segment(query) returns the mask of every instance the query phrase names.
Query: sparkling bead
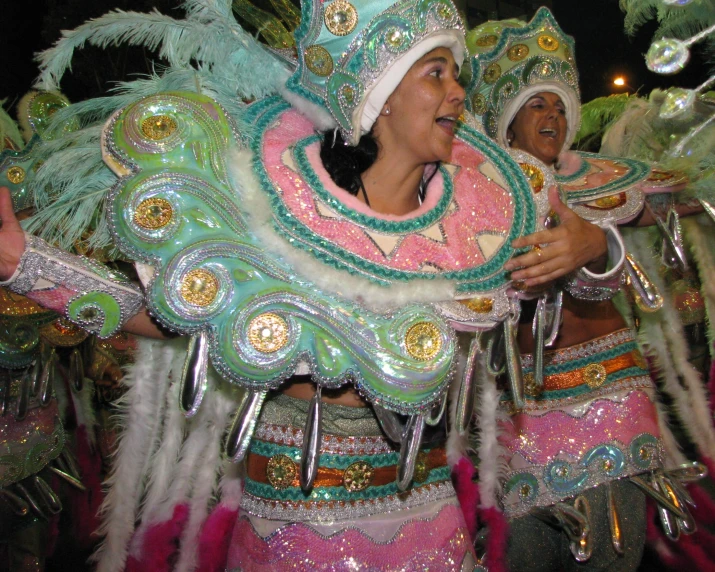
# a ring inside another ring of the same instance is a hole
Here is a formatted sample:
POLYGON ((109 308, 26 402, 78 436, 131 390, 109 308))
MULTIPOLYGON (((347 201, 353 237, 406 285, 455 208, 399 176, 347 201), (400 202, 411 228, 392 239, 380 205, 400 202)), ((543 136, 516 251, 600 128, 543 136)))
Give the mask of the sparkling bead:
POLYGON ((148 139, 156 141, 165 139, 172 135, 177 130, 177 125, 174 119, 167 115, 159 115, 149 117, 143 120, 141 124, 141 131, 148 139))
POLYGON ((7 172, 7 178, 11 183, 16 184, 20 184, 25 180, 26 174, 25 170, 19 166, 14 166, 9 168, 7 172))
POLYGON ((683 69, 689 58, 690 53, 687 46, 681 41, 677 39, 671 38, 669 39, 663 39, 653 42, 646 55, 646 64, 649 70, 662 74, 668 75, 676 73, 683 69))
POLYGON ((337 36, 345 36, 352 32, 355 28, 358 22, 358 13, 354 6, 345 0, 335 0, 332 4, 328 5, 325 11, 324 20, 326 26, 331 33, 337 36))
POLYGON ((277 351, 284 347, 288 341, 289 328, 286 320, 277 314, 270 312, 256 316, 250 323, 248 327, 248 339, 250 344, 258 351, 262 353, 272 353, 277 351))
POLYGON ((693 1, 691 0, 662 0, 664 4, 672 6, 685 6, 691 3, 693 1))
POLYGON ((218 280, 214 274, 202 268, 192 270, 185 275, 181 283, 181 295, 187 303, 198 306, 208 306, 217 297, 219 286, 218 280))
POLYGON ((434 324, 430 322, 419 322, 410 326, 405 335, 405 344, 408 354, 414 358, 421 361, 426 361, 431 359, 438 353, 442 346, 442 340, 439 328, 434 324))
POLYGON ((522 498, 528 498, 531 494, 532 489, 530 485, 528 484, 522 484, 519 490, 519 496, 522 498))
POLYGON ((660 107, 659 116, 664 119, 669 119, 682 118, 687 115, 692 111, 696 96, 696 92, 694 90, 678 88, 672 88, 667 93, 665 99, 660 107))
POLYGON ((396 28, 387 33, 386 40, 388 44, 395 48, 397 48, 402 45, 403 41, 403 34, 402 30, 396 28))
POLYGON ((134 221, 137 225, 147 229, 154 230, 164 227, 171 221, 173 214, 173 209, 171 205, 167 200, 160 198, 153 197, 143 200, 138 206, 134 215, 134 221))
POLYGON ((276 489, 284 489, 289 487, 293 483, 297 476, 297 468, 295 463, 288 455, 279 454, 270 458, 266 467, 266 477, 269 483, 276 489))
POLYGON ((358 492, 367 489, 372 482, 375 472, 373 467, 366 461, 358 461, 346 467, 343 477, 343 486, 350 492, 358 492))

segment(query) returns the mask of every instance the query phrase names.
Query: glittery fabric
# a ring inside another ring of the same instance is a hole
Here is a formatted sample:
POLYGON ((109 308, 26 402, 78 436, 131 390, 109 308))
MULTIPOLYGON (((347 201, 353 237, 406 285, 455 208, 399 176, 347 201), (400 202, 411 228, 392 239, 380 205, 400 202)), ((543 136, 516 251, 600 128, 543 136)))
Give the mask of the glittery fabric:
POLYGON ((330 404, 323 404, 321 455, 314 488, 310 494, 301 492, 298 477, 304 431, 296 427, 305 424, 307 402, 279 395, 267 403, 256 430, 247 459, 247 471, 241 507, 251 515, 274 520, 310 522, 328 522, 367 517, 389 511, 398 511, 454 497, 444 449, 438 446, 425 446, 419 455, 412 487, 404 493, 398 491, 396 481, 399 451, 381 434, 370 408, 353 408, 330 404), (289 426, 266 421, 292 421, 289 426), (337 429, 341 434, 330 434, 331 427, 337 429), (349 427, 356 429, 350 434, 349 427))
POLYGON ((311 175, 316 176, 332 198, 375 220, 375 224, 361 224, 352 217, 343 215, 324 202, 311 188, 296 158, 295 146, 312 134, 313 126, 295 111, 287 111, 265 134, 263 150, 268 175, 280 191, 278 195, 292 216, 293 225, 302 226, 316 236, 349 251, 365 261, 390 269, 414 272, 456 271, 484 264, 502 247, 510 230, 514 214, 514 204, 510 192, 495 182, 499 175, 494 171, 492 180, 479 169, 488 167, 485 158, 474 149, 456 140, 451 162, 465 166, 455 170, 447 167, 436 174, 429 188, 426 202, 412 214, 401 217, 389 217, 369 211, 356 199, 334 184, 322 165, 319 155, 320 144, 317 140, 304 148, 311 175), (408 223, 411 219, 417 227, 401 233, 395 223, 408 223), (420 224, 422 219, 437 209, 443 213, 434 220, 420 224), (384 229, 378 230, 379 223, 383 223, 384 229), (449 179, 449 190, 445 182, 445 177, 449 179))
MULTIPOLYGON (((521 516, 535 506, 545 506, 576 495, 586 489, 608 481, 652 470, 661 467, 663 454, 653 396, 653 386, 630 332, 623 330, 583 344, 545 353, 544 388, 542 392, 527 394, 527 405, 517 413, 509 400, 502 401, 501 407, 510 413, 510 419, 501 423, 500 442, 506 452, 506 461, 509 469, 504 478, 500 499, 508 517, 521 516)), ((525 379, 531 374, 533 357, 524 355, 525 379)))
POLYGON ((0 488, 19 481, 38 472, 50 461, 59 455, 65 445, 65 434, 60 418, 56 399, 51 400, 47 407, 40 407, 33 401, 25 418, 18 422, 13 414, 16 399, 9 399, 9 412, 0 417, 0 488))
POLYGON ((382 517, 383 523, 374 520, 370 524, 373 534, 368 533, 365 526, 347 521, 324 530, 302 523, 284 523, 268 534, 262 534, 245 514, 240 517, 234 529, 233 541, 229 554, 229 569, 245 572, 296 570, 345 571, 361 570, 406 571, 424 570, 473 571, 476 562, 461 511, 454 502, 443 502, 429 507, 429 512, 402 521, 397 514, 387 514, 382 517))

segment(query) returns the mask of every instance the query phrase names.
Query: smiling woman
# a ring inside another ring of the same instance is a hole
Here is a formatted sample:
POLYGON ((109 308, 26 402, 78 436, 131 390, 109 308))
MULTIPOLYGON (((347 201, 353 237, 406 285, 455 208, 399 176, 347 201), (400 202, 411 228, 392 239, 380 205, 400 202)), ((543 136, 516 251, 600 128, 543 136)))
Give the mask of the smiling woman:
POLYGON ((550 166, 555 164, 558 156, 563 150, 567 130, 566 107, 558 94, 544 91, 537 93, 527 100, 516 114, 507 131, 507 141, 510 147, 528 152, 550 166))

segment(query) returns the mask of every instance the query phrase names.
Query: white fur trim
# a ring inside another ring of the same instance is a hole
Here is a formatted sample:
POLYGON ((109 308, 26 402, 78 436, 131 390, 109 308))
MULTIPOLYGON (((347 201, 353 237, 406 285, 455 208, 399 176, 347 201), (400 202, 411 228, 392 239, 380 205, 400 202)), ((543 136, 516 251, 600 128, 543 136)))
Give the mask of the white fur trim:
POLYGON ((487 508, 493 507, 499 509, 498 494, 501 486, 500 481, 507 469, 505 461, 505 456, 498 441, 499 427, 498 423, 505 414, 499 410, 500 393, 497 389, 494 376, 489 374, 483 359, 479 359, 477 364, 476 379, 479 389, 477 403, 479 404, 477 416, 478 433, 479 479, 480 506, 487 508))
POLYGON ((97 572, 121 572, 124 568, 130 540, 134 531, 138 507, 144 488, 143 474, 146 462, 150 455, 154 436, 160 425, 162 404, 167 386, 166 373, 169 368, 168 358, 173 354, 170 342, 139 338, 135 364, 129 369, 121 382, 129 388, 118 404, 120 411, 120 421, 123 426, 111 472, 106 482, 109 488, 100 510, 103 520, 97 532, 105 538, 91 559, 98 563, 97 572))
POLYGON ((496 141, 501 147, 508 148, 507 131, 516 114, 527 101, 531 97, 537 93, 544 92, 551 92, 559 96, 566 107, 567 131, 562 151, 568 150, 573 142, 580 126, 581 117, 580 106, 580 100, 575 91, 561 82, 551 81, 543 81, 528 86, 507 102, 498 120, 496 141))
POLYGON ((457 30, 443 29, 435 32, 425 38, 387 66, 371 86, 366 86, 365 93, 360 105, 352 113, 353 139, 351 144, 356 145, 363 134, 369 132, 380 114, 385 103, 389 97, 395 90, 414 63, 431 51, 440 47, 451 49, 458 66, 461 68, 466 50, 465 42, 463 33, 457 30))
POLYGON ((279 91, 281 96, 287 101, 299 112, 314 124, 317 130, 324 131, 336 128, 339 125, 326 109, 291 91, 283 86, 279 91))
POLYGON ((335 268, 317 260, 308 253, 291 246, 284 238, 276 233, 272 221, 272 212, 266 196, 252 170, 252 154, 246 150, 239 151, 234 150, 230 154, 227 162, 233 187, 240 196, 240 202, 246 206, 245 212, 249 213, 248 222, 251 230, 266 250, 270 250, 288 263, 296 273, 313 283, 320 289, 341 298, 360 303, 377 312, 385 311, 413 303, 430 303, 454 299, 454 285, 446 280, 416 280, 401 284, 394 284, 388 287, 380 286, 366 279, 335 268))

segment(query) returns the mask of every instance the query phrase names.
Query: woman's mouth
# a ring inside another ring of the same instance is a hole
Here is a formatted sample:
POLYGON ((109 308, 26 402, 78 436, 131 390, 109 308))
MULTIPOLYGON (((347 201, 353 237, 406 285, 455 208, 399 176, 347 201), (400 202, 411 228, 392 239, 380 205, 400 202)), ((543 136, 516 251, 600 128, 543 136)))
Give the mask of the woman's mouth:
POLYGON ((455 126, 457 119, 457 115, 449 115, 447 116, 439 117, 436 121, 436 123, 451 135, 453 135, 455 126))
POLYGON ((554 138, 554 140, 557 136, 557 131, 554 129, 550 128, 540 129, 539 134, 545 136, 545 137, 554 138))

